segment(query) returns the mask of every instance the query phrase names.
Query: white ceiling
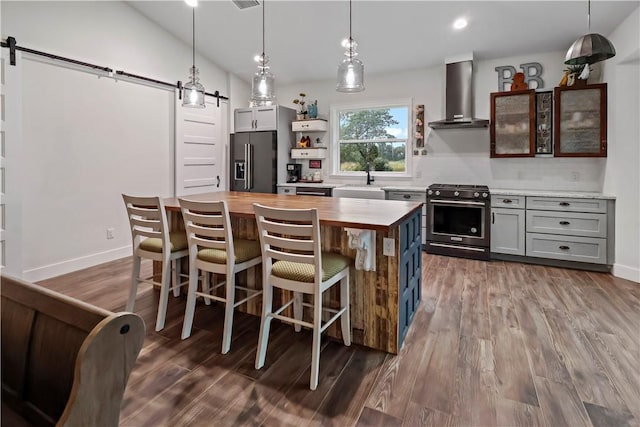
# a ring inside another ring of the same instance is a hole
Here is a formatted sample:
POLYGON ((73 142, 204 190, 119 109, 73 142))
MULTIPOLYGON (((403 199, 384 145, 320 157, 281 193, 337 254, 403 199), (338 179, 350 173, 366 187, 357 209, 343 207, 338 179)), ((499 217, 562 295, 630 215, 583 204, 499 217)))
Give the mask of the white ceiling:
MULTIPOLYGON (((432 66, 444 63, 444 57, 473 52, 476 60, 492 59, 523 54, 567 50, 574 40, 587 32, 587 1, 376 1, 354 0, 353 5, 353 37, 359 44, 358 52, 368 74, 432 66), (469 23, 465 30, 453 31, 452 24, 457 17, 465 17, 469 23)), ((342 60, 341 40, 348 36, 348 0, 297 1, 269 0, 266 4, 266 54, 271 57, 271 71, 275 74, 277 83, 282 84, 335 78, 338 63, 342 60)), ((196 13, 196 45, 198 52, 223 68, 248 81, 257 69, 253 57, 261 52, 261 6, 240 10, 230 0, 200 1, 196 13)), ((191 46, 191 8, 181 0, 128 2, 136 9, 186 43, 191 46)), ((591 31, 607 36, 639 5, 639 1, 595 1, 591 1, 591 31)))

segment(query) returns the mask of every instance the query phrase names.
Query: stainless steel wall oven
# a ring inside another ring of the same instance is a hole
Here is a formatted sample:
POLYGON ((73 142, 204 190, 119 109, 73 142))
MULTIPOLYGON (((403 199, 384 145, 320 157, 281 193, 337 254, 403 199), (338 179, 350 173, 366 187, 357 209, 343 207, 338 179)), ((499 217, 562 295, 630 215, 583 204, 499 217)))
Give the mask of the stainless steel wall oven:
POLYGON ((490 253, 490 195, 488 186, 434 184, 429 187, 427 194, 427 235, 426 252, 431 253, 477 259, 488 260, 490 253))

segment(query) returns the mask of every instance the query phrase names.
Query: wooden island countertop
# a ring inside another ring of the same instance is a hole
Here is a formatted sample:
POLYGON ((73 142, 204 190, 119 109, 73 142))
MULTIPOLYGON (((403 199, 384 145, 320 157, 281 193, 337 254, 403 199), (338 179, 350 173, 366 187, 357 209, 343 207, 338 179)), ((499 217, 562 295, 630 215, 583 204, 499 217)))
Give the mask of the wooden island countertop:
MULTIPOLYGON (((300 209, 317 208, 321 224, 343 227, 386 230, 399 224, 412 214, 415 210, 421 208, 422 203, 400 201, 308 196, 298 196, 258 193, 236 192, 212 192, 183 196, 182 197, 189 200, 206 201, 226 200, 231 216, 254 217, 253 203, 258 203, 266 206, 290 209, 300 209)), ((168 198, 164 200, 165 206, 168 210, 180 210, 178 198, 168 198)))
MULTIPOLYGON (((421 239, 422 203, 414 202, 255 193, 235 192, 212 192, 182 196, 186 199, 204 201, 223 200, 227 202, 231 220, 232 232, 235 238, 259 240, 253 205, 257 203, 268 206, 292 209, 317 208, 320 221, 322 250, 342 254, 354 260, 349 276, 352 336, 352 342, 391 353, 398 354, 421 298, 421 239), (355 266, 357 251, 349 246, 349 237, 344 228, 367 229, 375 231, 375 271, 358 270, 355 266)), ((258 266, 237 274, 236 281, 250 288, 262 288, 262 268, 258 266)), ((170 213, 171 229, 184 229, 178 198, 166 198, 163 203, 170 213)), ((260 316, 262 300, 256 298, 238 306, 238 310, 260 316)), ((339 300, 338 287, 333 287, 323 294, 323 302, 328 306, 336 307, 339 300)), ((337 322, 326 328, 330 336, 341 339, 341 332, 337 322)), ((288 300, 287 290, 273 295, 276 306, 288 300)), ((154 272, 160 273, 160 265, 154 265, 154 272)))

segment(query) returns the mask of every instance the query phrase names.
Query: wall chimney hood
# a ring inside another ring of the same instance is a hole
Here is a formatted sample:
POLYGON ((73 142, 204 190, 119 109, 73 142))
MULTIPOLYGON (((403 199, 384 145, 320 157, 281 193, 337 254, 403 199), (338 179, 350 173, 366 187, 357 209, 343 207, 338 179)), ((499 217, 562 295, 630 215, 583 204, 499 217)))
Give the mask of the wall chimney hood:
POLYGON ((489 126, 489 120, 485 119, 474 118, 473 78, 473 59, 472 55, 466 55, 461 57, 446 59, 446 84, 445 88, 446 96, 445 108, 446 112, 446 119, 429 122, 428 126, 434 129, 473 128, 481 128, 489 126))

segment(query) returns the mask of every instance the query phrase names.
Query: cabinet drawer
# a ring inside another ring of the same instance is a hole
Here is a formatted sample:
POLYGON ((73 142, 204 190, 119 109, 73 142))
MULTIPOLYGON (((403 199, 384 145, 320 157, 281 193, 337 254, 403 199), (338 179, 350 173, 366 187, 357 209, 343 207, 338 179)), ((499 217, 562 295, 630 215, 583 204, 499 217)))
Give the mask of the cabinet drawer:
POLYGON ((296 132, 309 131, 307 132, 316 131, 327 131, 327 121, 323 120, 309 120, 307 121, 298 121, 292 122, 292 131, 296 132))
POLYGON ((409 201, 426 203, 426 192, 420 192, 398 191, 387 191, 387 199, 392 200, 409 201))
POLYGON ((306 149, 291 149, 291 159, 322 159, 326 158, 327 148, 316 148, 306 149))
POLYGON ((509 208, 524 209, 525 207, 525 196, 510 196, 491 195, 491 207, 509 208))
POLYGON ((527 209, 582 212, 606 213, 607 207, 607 201, 598 199, 555 198, 539 197, 527 197, 526 204, 527 209))
POLYGON ((526 244, 526 256, 548 258, 563 260, 601 264, 607 264, 607 240, 603 238, 595 238, 571 236, 561 236, 533 233, 527 233, 526 244))
POLYGON ((607 214, 602 214, 563 212, 527 210, 526 226, 527 232, 540 233, 557 234, 579 236, 603 238, 607 236, 607 214))
POLYGON ((296 195, 296 188, 294 187, 279 187, 277 191, 278 194, 295 195, 296 195))

